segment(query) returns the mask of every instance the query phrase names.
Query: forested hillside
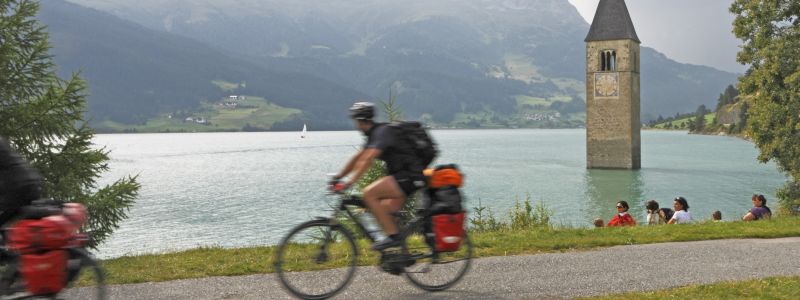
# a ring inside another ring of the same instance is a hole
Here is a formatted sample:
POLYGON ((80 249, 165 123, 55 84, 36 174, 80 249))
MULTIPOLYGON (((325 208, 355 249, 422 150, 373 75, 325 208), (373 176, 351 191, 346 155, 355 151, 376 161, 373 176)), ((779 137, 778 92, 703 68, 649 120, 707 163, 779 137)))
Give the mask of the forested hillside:
MULTIPOLYGON (((222 2, 207 0, 143 0, 134 2, 118 0, 70 0, 76 3, 96 8, 142 25, 135 25, 94 11, 68 15, 58 9, 79 9, 56 0, 45 4, 51 11, 42 18, 53 24, 57 59, 67 69, 85 69, 88 79, 101 78, 94 84, 98 93, 91 99, 93 115, 137 122, 157 112, 181 107, 220 96, 207 79, 224 79, 230 82, 246 82, 245 89, 237 92, 260 96, 284 106, 303 110, 305 119, 326 120, 326 113, 358 98, 385 99, 390 90, 398 92, 398 100, 409 118, 429 117, 434 122, 445 124, 470 116, 485 115, 506 124, 527 124, 521 121, 533 115, 559 112, 564 119, 568 113, 549 106, 564 99, 582 100, 584 96, 585 45, 583 41, 589 26, 566 0, 499 1, 477 0, 408 1, 396 2, 385 0, 329 1, 314 0, 280 1, 275 0, 222 2), (132 83, 112 76, 118 68, 142 78, 136 82, 153 82, 133 91, 123 90, 132 83), (109 60, 102 61, 78 53, 89 53, 99 49, 113 54, 96 55, 109 60), (526 103, 519 99, 543 99, 548 100, 525 108, 526 103), (121 53, 134 57, 130 63, 112 57, 121 53), (104 28, 103 32, 92 32, 79 28, 104 28)), ((717 92, 735 81, 736 75, 711 68, 678 63, 645 46, 642 52, 642 120, 646 121, 665 115, 692 110, 701 104, 712 105, 717 92)), ((347 127, 346 120, 333 121, 347 127)))
POLYGON ((39 17, 48 26, 54 48, 52 52, 62 74, 78 71, 89 81, 89 112, 96 122, 107 119, 130 124, 138 124, 160 113, 198 109, 203 101, 220 99, 230 93, 243 93, 258 94, 279 105, 301 109, 321 123, 342 127, 341 122, 334 118, 328 118, 328 108, 333 106, 344 107, 353 99, 367 96, 352 89, 306 74, 284 71, 274 71, 225 54, 200 42, 172 34, 155 31, 96 10, 57 0, 43 2, 39 17), (241 88, 226 92, 213 83, 214 79, 243 84, 241 88))

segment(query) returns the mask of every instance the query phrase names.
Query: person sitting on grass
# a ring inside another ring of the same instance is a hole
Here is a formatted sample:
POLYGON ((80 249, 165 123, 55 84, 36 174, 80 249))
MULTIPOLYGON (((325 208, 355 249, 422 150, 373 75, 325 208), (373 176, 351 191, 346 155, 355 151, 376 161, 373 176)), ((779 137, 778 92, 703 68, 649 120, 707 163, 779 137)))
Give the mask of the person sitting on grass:
POLYGON ((716 211, 712 213, 712 221, 715 222, 720 222, 721 220, 721 213, 720 211, 716 211))
POLYGON ((614 226, 635 226, 636 222, 633 218, 628 212, 629 206, 626 201, 620 201, 616 204, 616 208, 618 213, 609 221, 608 225, 609 227, 614 226))
POLYGON ((649 200, 646 204, 648 225, 666 224, 672 217, 674 213, 673 209, 667 208, 659 208, 658 202, 654 200, 649 200))
POLYGON ((660 208, 659 211, 659 215, 660 219, 659 224, 667 224, 669 220, 671 220, 674 214, 674 210, 670 208, 660 208))
POLYGON ((756 195, 754 194, 751 199, 753 206, 748 213, 743 216, 743 221, 751 221, 763 219, 770 219, 772 214, 770 209, 766 205, 767 199, 762 195, 756 195))
POLYGON ((693 219, 691 215, 688 211, 689 207, 688 202, 684 197, 678 197, 674 199, 674 210, 675 212, 672 217, 667 224, 687 224, 693 222, 693 219))
POLYGON ((594 225, 596 228, 600 228, 604 226, 604 220, 601 218, 596 218, 594 221, 594 225))
POLYGON ((654 200, 650 200, 646 202, 647 218, 647 225, 656 225, 660 223, 665 223, 662 221, 665 217, 661 216, 658 202, 654 200))

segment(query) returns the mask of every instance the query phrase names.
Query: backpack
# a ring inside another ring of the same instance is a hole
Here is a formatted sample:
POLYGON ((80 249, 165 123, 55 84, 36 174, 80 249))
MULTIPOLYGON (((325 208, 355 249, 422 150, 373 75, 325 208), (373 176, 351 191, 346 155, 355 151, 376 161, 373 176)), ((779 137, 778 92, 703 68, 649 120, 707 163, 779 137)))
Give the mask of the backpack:
POLYGON ((463 175, 456 164, 446 164, 444 165, 437 165, 436 168, 423 170, 423 174, 427 177, 428 183, 428 188, 424 194, 420 204, 420 208, 431 211, 431 215, 444 214, 453 214, 463 212, 462 202, 463 204, 463 198, 459 189, 463 184, 463 175))
POLYGON ((404 145, 411 149, 423 169, 426 167, 435 159, 438 154, 438 150, 435 143, 424 128, 421 123, 413 121, 397 121, 388 124, 399 136, 404 145))

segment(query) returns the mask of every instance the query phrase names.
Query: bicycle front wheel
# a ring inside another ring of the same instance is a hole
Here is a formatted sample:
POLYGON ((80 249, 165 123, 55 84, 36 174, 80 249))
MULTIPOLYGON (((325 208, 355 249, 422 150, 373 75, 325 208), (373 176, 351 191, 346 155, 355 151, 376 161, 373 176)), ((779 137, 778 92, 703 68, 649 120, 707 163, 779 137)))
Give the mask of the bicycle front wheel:
POLYGON ((406 268, 405 273, 408 280, 416 286, 424 290, 433 292, 445 290, 456 284, 466 273, 470 266, 473 253, 473 246, 467 233, 465 230, 462 244, 457 251, 447 252, 437 252, 431 246, 424 242, 424 236, 420 234, 414 235, 420 237, 408 239, 409 247, 417 246, 413 248, 422 249, 422 253, 414 254, 412 251, 412 256, 417 256, 416 264, 406 268))
POLYGON ((283 286, 288 292, 302 299, 325 299, 331 297, 345 288, 351 281, 355 271, 358 253, 352 234, 346 229, 339 225, 332 225, 330 220, 314 220, 302 224, 293 229, 282 241, 276 253, 274 267, 283 286))

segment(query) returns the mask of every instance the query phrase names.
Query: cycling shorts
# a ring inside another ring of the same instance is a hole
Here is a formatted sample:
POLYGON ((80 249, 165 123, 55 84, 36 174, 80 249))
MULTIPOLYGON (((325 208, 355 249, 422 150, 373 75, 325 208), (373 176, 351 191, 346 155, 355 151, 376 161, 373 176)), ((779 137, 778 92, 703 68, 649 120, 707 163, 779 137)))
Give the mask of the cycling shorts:
POLYGON ((399 186, 404 193, 407 198, 414 194, 418 190, 426 186, 426 179, 424 175, 420 172, 405 171, 401 171, 392 175, 399 186))

